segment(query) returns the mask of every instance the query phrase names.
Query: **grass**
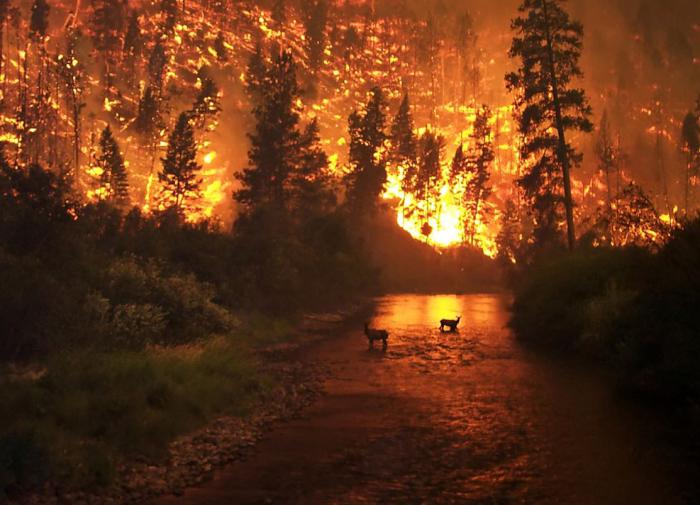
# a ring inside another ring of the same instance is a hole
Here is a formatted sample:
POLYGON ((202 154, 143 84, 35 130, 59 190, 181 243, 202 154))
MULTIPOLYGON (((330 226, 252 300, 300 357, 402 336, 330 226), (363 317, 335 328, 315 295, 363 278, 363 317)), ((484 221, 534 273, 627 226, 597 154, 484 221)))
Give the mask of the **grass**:
POLYGON ((155 349, 139 352, 70 353, 50 358, 46 364, 46 372, 36 380, 7 377, 0 382, 0 473, 0 491, 34 486, 49 477, 77 486, 106 485, 112 480, 116 461, 136 454, 156 459, 165 455, 168 443, 180 434, 195 430, 217 415, 244 415, 258 396, 270 387, 270 380, 258 373, 254 356, 233 340, 219 338, 197 348, 155 349))

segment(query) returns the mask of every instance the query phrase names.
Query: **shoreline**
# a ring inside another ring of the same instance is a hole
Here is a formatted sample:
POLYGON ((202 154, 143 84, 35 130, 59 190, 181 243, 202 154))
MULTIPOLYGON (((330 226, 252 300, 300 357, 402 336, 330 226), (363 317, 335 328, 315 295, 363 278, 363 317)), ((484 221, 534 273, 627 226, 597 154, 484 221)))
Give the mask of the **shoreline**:
POLYGON ((167 495, 180 496, 186 488, 201 484, 211 479, 215 471, 235 462, 245 460, 250 451, 268 433, 280 424, 298 417, 301 412, 312 404, 323 394, 324 384, 329 375, 329 368, 323 364, 305 362, 301 354, 315 344, 332 338, 361 316, 371 311, 373 298, 364 298, 331 312, 305 315, 296 326, 290 341, 254 349, 260 363, 260 371, 273 379, 275 386, 252 406, 250 414, 241 417, 225 416, 217 418, 195 431, 178 437, 169 444, 168 455, 163 461, 153 462, 144 457, 137 457, 117 465, 115 478, 110 486, 96 490, 69 490, 59 484, 48 482, 40 490, 7 500, 10 505, 69 504, 102 505, 135 504, 167 495))

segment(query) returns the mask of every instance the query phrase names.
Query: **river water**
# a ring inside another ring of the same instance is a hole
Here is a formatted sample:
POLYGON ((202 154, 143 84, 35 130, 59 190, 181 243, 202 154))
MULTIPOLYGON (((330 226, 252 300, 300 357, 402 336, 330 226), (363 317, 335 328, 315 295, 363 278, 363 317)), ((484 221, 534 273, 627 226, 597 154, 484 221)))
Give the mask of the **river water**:
POLYGON ((180 504, 362 504, 367 503, 452 504, 669 504, 700 503, 697 491, 698 465, 669 441, 674 433, 654 410, 634 404, 616 394, 612 379, 603 371, 575 361, 543 356, 519 346, 506 326, 508 315, 503 297, 495 295, 438 296, 400 295, 379 298, 371 325, 390 331, 389 349, 369 351, 360 327, 319 344, 304 358, 326 362, 334 372, 326 385, 327 394, 301 418, 274 430, 249 459, 219 472, 213 481, 167 503, 180 504), (459 332, 445 335, 438 330, 438 320, 462 315, 459 332))

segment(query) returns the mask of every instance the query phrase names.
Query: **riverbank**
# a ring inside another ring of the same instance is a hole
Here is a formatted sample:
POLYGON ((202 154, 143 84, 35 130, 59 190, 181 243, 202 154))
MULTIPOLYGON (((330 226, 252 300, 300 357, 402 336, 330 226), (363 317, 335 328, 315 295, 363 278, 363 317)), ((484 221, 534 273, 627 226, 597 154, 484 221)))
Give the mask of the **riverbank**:
POLYGON ((137 503, 162 494, 177 494, 184 488, 206 480, 216 468, 245 457, 250 448, 276 423, 293 417, 320 396, 326 368, 297 360, 299 350, 320 339, 328 338, 347 321, 366 311, 370 301, 362 300, 332 313, 306 316, 293 328, 282 325, 268 330, 258 329, 244 340, 241 336, 214 339, 206 344, 175 349, 150 349, 140 354, 91 356, 82 361, 72 356, 72 367, 60 369, 62 391, 50 386, 57 381, 58 370, 50 367, 31 377, 18 378, 0 390, 6 395, 11 386, 15 399, 24 401, 31 412, 16 405, 13 415, 20 425, 34 430, 25 430, 26 435, 16 432, 14 445, 25 457, 10 469, 23 480, 16 483, 11 503, 21 504, 72 503, 107 504, 137 503), (45 477, 50 477, 37 492, 28 493, 25 488, 45 477), (50 392, 52 403, 48 406, 37 395, 50 392), (61 464, 71 475, 56 473, 61 464), (66 415, 61 417, 59 406, 66 415))
POLYGON ((580 248, 574 253, 542 258, 519 273, 515 286, 511 326, 523 341, 567 353, 574 352, 607 364, 617 371, 625 389, 666 404, 666 411, 678 407, 696 416, 700 410, 700 319, 696 313, 700 302, 700 270, 697 265, 700 254, 700 221, 694 221, 677 230, 669 242, 657 252, 634 248, 612 249, 580 248))

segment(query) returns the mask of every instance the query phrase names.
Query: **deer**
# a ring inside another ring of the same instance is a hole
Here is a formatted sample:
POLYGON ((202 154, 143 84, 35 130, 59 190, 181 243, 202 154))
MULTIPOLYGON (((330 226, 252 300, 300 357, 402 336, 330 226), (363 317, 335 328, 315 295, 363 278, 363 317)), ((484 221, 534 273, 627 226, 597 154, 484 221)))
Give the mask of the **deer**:
POLYGON ((459 316, 455 319, 440 319, 440 331, 443 332, 447 331, 452 332, 456 332, 459 323, 462 316, 459 316))
POLYGON ((365 323, 364 328, 364 332, 367 338, 369 343, 370 349, 372 349, 375 341, 381 340, 383 344, 383 348, 386 349, 388 344, 387 343, 388 338, 389 334, 386 330, 380 329, 373 329, 369 327, 369 323, 365 323))

